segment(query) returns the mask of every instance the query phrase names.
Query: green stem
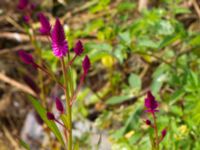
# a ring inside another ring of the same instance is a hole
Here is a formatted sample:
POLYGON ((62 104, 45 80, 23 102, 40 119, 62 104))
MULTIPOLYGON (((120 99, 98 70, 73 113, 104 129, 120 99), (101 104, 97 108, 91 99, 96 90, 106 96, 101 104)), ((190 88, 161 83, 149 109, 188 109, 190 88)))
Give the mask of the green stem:
MULTIPOLYGON (((46 102, 45 91, 44 87, 43 74, 41 70, 39 70, 38 73, 39 83, 41 91, 40 93, 40 97, 42 101, 42 104, 45 108, 46 106, 46 102)), ((42 57, 40 56, 42 56, 41 52, 42 54, 41 50, 37 44, 37 42, 36 42, 34 33, 34 31, 32 35, 29 33, 30 40, 34 48, 35 48, 38 59, 37 61, 39 62, 37 62, 41 67, 42 63, 42 57)))
POLYGON ((72 150, 72 116, 70 102, 69 90, 67 89, 69 88, 68 85, 67 72, 63 56, 60 60, 61 60, 62 69, 64 78, 65 90, 66 101, 67 107, 67 114, 68 118, 67 116, 68 122, 68 128, 69 132, 68 137, 69 135, 68 140, 68 150, 72 150))

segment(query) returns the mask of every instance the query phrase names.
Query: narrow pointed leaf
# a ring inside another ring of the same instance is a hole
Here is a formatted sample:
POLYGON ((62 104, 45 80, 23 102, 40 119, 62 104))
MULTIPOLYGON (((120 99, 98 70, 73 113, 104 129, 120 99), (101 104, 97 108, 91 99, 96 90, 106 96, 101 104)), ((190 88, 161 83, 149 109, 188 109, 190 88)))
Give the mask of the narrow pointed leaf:
POLYGON ((60 141, 63 146, 64 146, 64 142, 61 134, 57 126, 54 121, 48 120, 47 116, 46 115, 47 112, 39 102, 39 101, 35 99, 32 97, 29 98, 29 99, 33 105, 35 109, 40 116, 46 124, 51 130, 59 141, 60 141))

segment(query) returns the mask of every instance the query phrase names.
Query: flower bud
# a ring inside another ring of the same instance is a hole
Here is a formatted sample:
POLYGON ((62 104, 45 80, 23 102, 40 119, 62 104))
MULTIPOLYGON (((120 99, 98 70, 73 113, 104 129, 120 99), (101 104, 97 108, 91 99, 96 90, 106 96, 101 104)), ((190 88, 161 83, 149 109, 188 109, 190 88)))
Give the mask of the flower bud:
POLYGON ((90 65, 90 61, 87 55, 86 55, 82 63, 83 71, 84 69, 84 74, 87 74, 91 64, 90 65))
POLYGON ((26 15, 24 16, 23 17, 23 21, 27 24, 28 24, 31 18, 29 17, 31 16, 26 15))
POLYGON ((56 106, 57 110, 61 112, 62 114, 64 112, 64 108, 62 103, 60 99, 57 97, 56 98, 56 106))
POLYGON ((53 113, 49 112, 47 112, 47 116, 48 120, 55 120, 55 117, 53 113))
POLYGON ((29 54, 23 50, 19 50, 21 51, 18 51, 18 54, 20 58, 24 63, 29 64, 34 64, 34 62, 33 58, 31 54, 29 54))
POLYGON ((35 114, 35 118, 37 122, 39 125, 43 125, 44 122, 40 116, 37 112, 33 113, 35 114))
POLYGON ((146 125, 150 126, 151 125, 151 121, 147 119, 146 122, 145 120, 146 125))
POLYGON ((83 48, 82 42, 79 40, 76 44, 74 48, 73 49, 76 54, 77 55, 81 55, 84 49, 83 48))
POLYGON ((162 135, 162 139, 166 136, 167 130, 165 129, 163 129, 161 133, 162 135))
POLYGON ((48 19, 47 18, 43 13, 39 13, 38 17, 40 22, 41 26, 39 30, 39 32, 43 35, 50 35, 51 27, 51 26, 48 19))
POLYGON ((37 6, 35 3, 31 3, 30 6, 31 10, 35 10, 37 6))
POLYGON ((36 86, 36 84, 28 75, 24 75, 23 78, 23 79, 25 82, 34 92, 39 93, 40 93, 40 89, 39 88, 37 84, 36 86))
POLYGON ((28 0, 19 0, 18 5, 17 4, 18 9, 22 10, 26 8, 29 2, 28 0))

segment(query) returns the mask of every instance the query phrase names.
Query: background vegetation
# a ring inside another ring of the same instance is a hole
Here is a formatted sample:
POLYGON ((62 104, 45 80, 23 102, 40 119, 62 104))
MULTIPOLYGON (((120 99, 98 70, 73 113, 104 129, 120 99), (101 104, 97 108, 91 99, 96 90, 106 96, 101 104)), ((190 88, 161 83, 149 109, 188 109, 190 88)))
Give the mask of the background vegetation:
MULTIPOLYGON (((161 145, 161 149, 166 150, 200 150, 200 144, 200 57, 200 3, 196 0, 163 0, 155 1, 141 0, 137 1, 131 0, 94 0, 86 1, 82 0, 70 1, 35 1, 38 11, 46 12, 45 13, 53 23, 56 17, 59 17, 64 24, 66 36, 71 49, 78 38, 83 41, 85 50, 84 53, 89 55, 92 65, 84 86, 81 90, 73 112, 73 118, 75 134, 75 138, 79 143, 81 149, 124 150, 142 150, 149 149, 150 145, 149 135, 152 131, 145 125, 144 120, 148 117, 144 111, 144 99, 146 92, 150 89, 156 97, 159 102, 159 111, 158 115, 159 129, 160 130, 167 126, 168 133, 161 145)), ((17 53, 18 49, 24 49, 36 55, 35 50, 29 39, 29 28, 23 21, 23 14, 16 8, 17 2, 8 1, 0 1, 0 98, 0 149, 19 149, 26 143, 34 145, 31 149, 37 149, 43 145, 49 145, 53 143, 45 143, 45 136, 39 138, 33 134, 24 142, 20 141, 23 137, 24 125, 26 121, 27 114, 35 113, 29 99, 29 94, 33 95, 29 90, 26 80, 27 75, 33 80, 39 88, 38 74, 36 70, 22 63, 19 59, 17 53)), ((59 76, 60 69, 58 66, 59 62, 52 54, 51 48, 47 39, 37 33, 37 45, 42 49, 41 57, 55 73, 59 76)), ((52 103, 52 96, 57 95, 62 96, 63 93, 54 86, 54 82, 48 80, 48 78, 44 78, 44 82, 45 92, 49 103, 52 103)), ((82 57, 76 60, 74 66, 78 72, 71 70, 74 78, 74 83, 79 81, 82 57)), ((39 26, 37 14, 33 14, 33 19, 32 28, 37 30, 39 26)), ((55 141, 53 147, 60 147, 55 141)))

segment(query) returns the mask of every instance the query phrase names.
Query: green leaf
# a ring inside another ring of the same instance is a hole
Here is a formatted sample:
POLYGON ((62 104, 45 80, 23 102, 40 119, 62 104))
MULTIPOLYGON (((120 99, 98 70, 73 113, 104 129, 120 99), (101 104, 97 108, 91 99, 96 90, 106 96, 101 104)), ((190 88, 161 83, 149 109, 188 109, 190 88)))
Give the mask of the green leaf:
POLYGON ((175 15, 180 14, 187 14, 191 13, 190 9, 182 7, 178 7, 174 9, 174 14, 177 14, 175 15))
POLYGON ((128 81, 129 85, 133 88, 139 90, 141 89, 141 81, 140 77, 136 74, 133 74, 133 73, 129 76, 128 81))
POLYGON ((173 35, 175 34, 167 36, 161 41, 161 42, 159 46, 159 48, 162 48, 171 44, 178 40, 180 37, 180 35, 179 34, 173 35))
POLYGON ((68 116, 66 114, 62 114, 60 117, 60 118, 64 124, 67 128, 69 127, 68 116))
POLYGON ((169 35, 173 34, 174 30, 174 28, 170 22, 166 20, 163 20, 159 21, 156 25, 157 29, 157 33, 161 35, 169 35))
POLYGON ((172 105, 183 96, 185 91, 183 90, 185 89, 179 89, 177 90, 171 95, 170 100, 170 105, 172 105))
POLYGON ((139 38, 138 41, 138 46, 140 47, 144 47, 156 49, 158 48, 159 44, 158 42, 152 40, 148 37, 142 37, 144 38, 139 38))
POLYGON ((189 44, 192 46, 199 46, 200 44, 200 35, 196 36, 190 40, 189 44))
POLYGON ((74 146, 74 149, 72 150, 79 150, 79 143, 77 141, 74 146))
POLYGON ((150 86, 152 93, 158 93, 161 88, 163 84, 163 82, 159 80, 156 79, 155 78, 151 84, 151 88, 150 86))
POLYGON ((131 39, 130 32, 129 31, 120 33, 119 34, 120 39, 124 42, 125 45, 130 45, 131 43, 131 39))
POLYGON ((20 145, 27 150, 31 150, 29 145, 26 143, 24 143, 26 142, 21 139, 20 140, 20 145))
POLYGON ((60 142, 64 147, 64 142, 61 134, 57 126, 54 121, 48 120, 48 119, 46 115, 47 112, 39 102, 39 101, 32 97, 29 98, 29 99, 32 104, 37 112, 45 123, 46 123, 48 127, 49 127, 56 137, 60 142))
POLYGON ((130 98, 130 96, 126 95, 124 96, 114 96, 110 98, 106 101, 106 104, 111 105, 113 105, 121 103, 125 101, 128 101, 130 98))
POLYGON ((132 2, 121 2, 123 3, 119 4, 117 8, 119 12, 125 12, 123 11, 133 10, 136 6, 136 4, 132 2))

